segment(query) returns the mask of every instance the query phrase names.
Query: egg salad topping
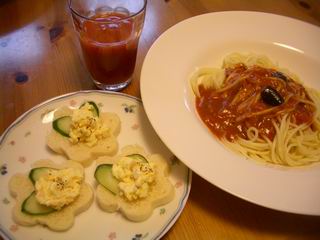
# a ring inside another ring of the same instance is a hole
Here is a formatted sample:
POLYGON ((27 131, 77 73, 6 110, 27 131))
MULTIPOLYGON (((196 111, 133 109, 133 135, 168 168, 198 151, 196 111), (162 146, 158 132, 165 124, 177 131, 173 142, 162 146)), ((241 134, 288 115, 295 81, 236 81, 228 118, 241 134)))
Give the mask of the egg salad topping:
POLYGON ((91 147, 97 144, 98 141, 105 138, 109 136, 109 129, 107 125, 100 118, 94 114, 94 108, 90 103, 85 103, 85 105, 78 109, 75 109, 72 116, 72 122, 70 132, 69 134, 70 136, 69 140, 74 144, 81 142, 85 143, 87 146, 91 147))
POLYGON ((139 199, 146 198, 151 190, 151 186, 155 180, 155 174, 154 167, 152 163, 142 162, 129 157, 122 157, 119 161, 114 164, 112 168, 112 173, 117 180, 118 178, 119 182, 120 196, 122 196, 129 201, 133 201, 139 199))
POLYGON ((39 203, 53 208, 58 210, 65 206, 71 203, 77 198, 80 193, 81 184, 83 180, 83 173, 79 169, 69 168, 59 170, 49 170, 49 173, 41 177, 36 181, 35 185, 36 193, 36 197, 39 203))

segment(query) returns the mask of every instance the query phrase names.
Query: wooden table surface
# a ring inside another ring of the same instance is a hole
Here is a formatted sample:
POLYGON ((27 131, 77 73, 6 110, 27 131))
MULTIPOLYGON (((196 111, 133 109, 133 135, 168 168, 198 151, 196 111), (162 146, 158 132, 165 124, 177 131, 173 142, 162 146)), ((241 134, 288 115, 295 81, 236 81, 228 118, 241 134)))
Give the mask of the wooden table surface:
MULTIPOLYGON (((79 53, 79 47, 65 0, 0 0, 0 135, 20 115, 35 105, 58 95, 81 90, 95 89, 79 53)), ((185 208, 175 225, 169 230, 164 239, 295 239, 320 239, 320 217, 305 216, 279 212, 254 205, 231 195, 210 184, 194 173, 191 193, 185 208)), ((152 44, 166 29, 187 18, 209 12, 232 10, 247 10, 274 13, 295 18, 320 26, 320 0, 266 0, 262 1, 248 0, 149 0, 145 25, 140 42, 137 63, 132 84, 122 92, 140 97, 139 80, 141 68, 145 55, 152 44)))

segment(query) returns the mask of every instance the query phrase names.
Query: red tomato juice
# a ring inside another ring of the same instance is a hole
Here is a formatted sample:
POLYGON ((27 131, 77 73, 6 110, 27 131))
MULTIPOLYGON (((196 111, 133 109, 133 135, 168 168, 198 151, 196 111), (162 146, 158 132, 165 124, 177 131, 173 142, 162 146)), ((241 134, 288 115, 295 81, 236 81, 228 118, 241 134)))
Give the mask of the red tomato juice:
POLYGON ((110 13, 95 15, 92 19, 94 21, 86 20, 83 24, 82 30, 80 33, 80 41, 86 64, 93 78, 98 82, 105 84, 118 84, 127 81, 133 73, 135 65, 138 43, 138 37, 135 37, 134 30, 134 20, 125 18, 129 17, 125 14, 112 12, 110 13))

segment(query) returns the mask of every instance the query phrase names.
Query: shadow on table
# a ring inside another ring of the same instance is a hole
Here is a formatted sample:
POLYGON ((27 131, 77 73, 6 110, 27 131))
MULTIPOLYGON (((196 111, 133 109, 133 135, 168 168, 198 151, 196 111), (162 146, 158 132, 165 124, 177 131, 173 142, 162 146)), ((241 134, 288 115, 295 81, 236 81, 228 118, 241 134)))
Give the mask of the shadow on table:
POLYGON ((225 222, 237 228, 242 230, 246 229, 268 235, 276 234, 286 236, 290 239, 289 235, 296 239, 320 239, 320 217, 287 213, 273 210, 259 206, 236 197, 214 186, 194 173, 191 191, 189 199, 192 204, 201 211, 214 215, 214 218, 208 218, 208 220, 220 218, 221 222, 225 222), (200 195, 197 189, 202 189, 200 195))

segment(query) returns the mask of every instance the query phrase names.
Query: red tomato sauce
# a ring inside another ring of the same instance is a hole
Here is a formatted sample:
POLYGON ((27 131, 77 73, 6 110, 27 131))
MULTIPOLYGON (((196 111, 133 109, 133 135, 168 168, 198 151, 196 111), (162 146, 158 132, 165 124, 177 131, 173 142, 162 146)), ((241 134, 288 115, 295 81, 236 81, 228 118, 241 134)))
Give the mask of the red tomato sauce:
POLYGON ((302 98, 312 102, 303 86, 286 76, 286 80, 275 77, 277 71, 256 66, 248 68, 243 65, 238 65, 234 68, 226 69, 226 79, 221 89, 206 89, 200 85, 200 96, 196 100, 196 108, 198 113, 203 121, 215 136, 219 138, 225 138, 230 141, 240 138, 248 139, 247 133, 248 127, 255 127, 259 133, 259 137, 266 137, 271 140, 275 137, 276 131, 272 121, 279 123, 284 114, 289 113, 290 120, 298 125, 303 123, 310 124, 312 123, 315 110, 314 106, 298 101, 302 98), (277 90, 284 100, 282 104, 278 106, 271 106, 263 101, 261 97, 261 93, 268 85, 277 90), (223 87, 227 90, 222 91, 223 87), (267 111, 263 115, 263 111, 267 111), (231 88, 227 89, 228 85, 231 88))

